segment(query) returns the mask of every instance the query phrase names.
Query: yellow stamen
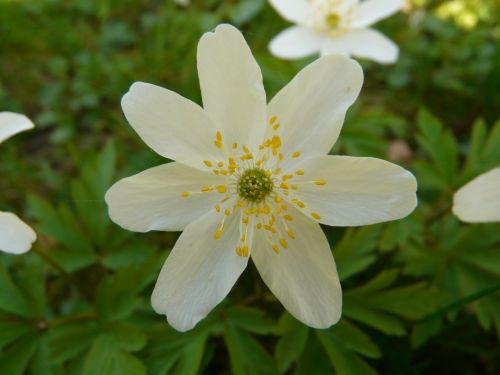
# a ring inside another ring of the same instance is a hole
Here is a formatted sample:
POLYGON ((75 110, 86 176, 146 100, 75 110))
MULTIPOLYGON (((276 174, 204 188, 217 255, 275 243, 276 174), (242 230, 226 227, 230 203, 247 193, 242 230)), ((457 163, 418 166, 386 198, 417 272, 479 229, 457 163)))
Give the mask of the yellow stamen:
POLYGON ((217 213, 220 213, 221 209, 220 205, 215 205, 214 207, 217 213))
POLYGON ((292 154, 292 158, 296 158, 300 156, 301 154, 301 153, 297 151, 293 153, 292 154))
POLYGON ((222 135, 220 131, 217 131, 216 135, 216 139, 217 141, 222 142, 222 135))
POLYGON ((224 162, 220 161, 217 163, 218 168, 219 167, 220 168, 224 166, 224 162))
POLYGON ((202 187, 201 191, 204 192, 209 192, 213 191, 213 188, 209 186, 206 186, 202 187))
POLYGON ((276 244, 272 244, 272 248, 275 253, 278 254, 279 254, 279 248, 276 244))
POLYGON ((319 186, 323 186, 327 184, 327 183, 324 179, 321 179, 313 181, 315 185, 319 186))
POLYGON ((227 186, 225 185, 218 185, 216 188, 218 192, 218 193, 223 194, 227 192, 227 186))
POLYGON ((294 233, 288 228, 286 228, 286 231, 290 238, 294 239, 296 238, 294 233))
POLYGON ((279 237, 279 241, 282 247, 286 249, 288 248, 288 244, 286 240, 282 237, 279 237))
POLYGON ((277 118, 277 116, 272 116, 269 121, 270 125, 274 124, 276 122, 277 118))
POLYGON ((189 197, 191 193, 186 191, 185 191, 181 193, 181 196, 185 198, 189 197))
POLYGON ((242 254, 242 256, 247 257, 248 257, 249 251, 248 246, 246 245, 244 245, 241 250, 242 254))
POLYGON ((302 170, 298 170, 294 173, 297 175, 304 175, 304 171, 302 170))
POLYGON ((317 220, 320 220, 321 218, 322 217, 318 214, 316 213, 312 213, 310 214, 311 216, 312 217, 317 220))
POLYGON ((283 216, 284 219, 288 221, 293 221, 293 217, 291 215, 287 214, 283 216))
POLYGON ((204 160, 203 163, 208 167, 212 167, 213 165, 213 163, 212 162, 208 160, 204 160))
POLYGON ((223 220, 219 228, 216 232, 214 236, 215 241, 216 240, 220 239, 221 236, 224 228, 224 222, 223 220))

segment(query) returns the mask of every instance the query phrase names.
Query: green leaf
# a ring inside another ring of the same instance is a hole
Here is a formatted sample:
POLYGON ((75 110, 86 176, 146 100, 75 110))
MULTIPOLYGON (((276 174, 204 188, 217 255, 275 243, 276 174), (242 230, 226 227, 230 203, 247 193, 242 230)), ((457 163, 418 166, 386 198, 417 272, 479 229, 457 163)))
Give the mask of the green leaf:
POLYGON ((242 329, 253 333, 260 334, 268 334, 272 332, 274 328, 274 323, 269 319, 264 316, 264 312, 257 309, 239 306, 229 308, 224 312, 228 319, 232 321, 235 325, 242 329))
POLYGON ((238 328, 229 321, 224 326, 224 338, 230 357, 232 373, 236 375, 255 375, 276 374, 277 371, 273 359, 261 345, 250 335, 244 331, 238 328))
POLYGON ((367 226, 357 229, 348 229, 338 244, 333 246, 333 252, 336 261, 340 279, 344 280, 362 271, 375 261, 375 256, 372 252, 375 250, 378 237, 381 231, 382 226, 367 226))
POLYGON ((281 317, 276 328, 276 333, 280 336, 275 349, 275 357, 278 369, 280 373, 285 373, 295 361, 299 358, 305 347, 309 333, 309 328, 295 319, 289 314, 286 311, 281 317))
POLYGON ((29 335, 18 341, 0 354, 0 368, 3 373, 11 375, 22 375, 27 367, 30 360, 35 352, 38 343, 36 335, 29 335))
POLYGON ((54 362, 60 364, 85 352, 92 344, 99 331, 94 323, 80 322, 55 327, 50 330, 50 339, 49 343, 50 355, 54 362))
POLYGON ((14 283, 4 267, 0 266, 0 310, 1 310, 25 317, 31 317, 33 314, 29 303, 24 295, 14 283))
POLYGON ((146 370, 143 364, 135 357, 121 350, 119 344, 112 336, 106 335, 100 335, 94 342, 89 352, 86 356, 82 374, 87 375, 141 375, 146 374, 146 370))

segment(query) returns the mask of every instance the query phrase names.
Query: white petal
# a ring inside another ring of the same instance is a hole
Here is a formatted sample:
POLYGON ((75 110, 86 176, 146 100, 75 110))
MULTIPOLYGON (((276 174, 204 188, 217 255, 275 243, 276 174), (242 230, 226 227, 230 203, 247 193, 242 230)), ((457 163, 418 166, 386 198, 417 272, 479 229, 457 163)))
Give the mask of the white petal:
POLYGON ((326 55, 338 53, 369 59, 380 63, 387 64, 393 63, 397 60, 399 52, 398 46, 384 35, 378 31, 373 29, 360 29, 350 31, 327 40, 323 46, 321 51, 322 55, 326 55))
POLYGON ((302 23, 307 14, 309 6, 306 0, 269 0, 271 4, 280 15, 285 19, 291 22, 296 23, 302 23))
POLYGON ((317 33, 310 29, 300 26, 294 26, 286 29, 273 38, 269 45, 269 50, 274 56, 285 59, 296 59, 305 57, 318 52, 324 42, 325 38, 323 35, 317 33))
POLYGON ((222 134, 225 145, 231 145, 236 142, 254 149, 259 145, 265 131, 266 117, 266 98, 261 71, 240 31, 229 25, 219 25, 214 32, 204 34, 198 45, 198 72, 199 76, 204 108, 222 134))
POLYGON ((21 254, 26 252, 31 248, 31 244, 36 240, 36 233, 26 224, 15 215, 11 213, 0 212, 0 251, 15 254, 21 254))
POLYGON ((152 168, 130 177, 125 178, 117 182, 107 191, 105 199, 109 207, 110 218, 116 223, 126 229, 137 232, 145 232, 153 230, 170 231, 177 231, 181 230, 214 207, 214 206, 222 197, 218 192, 200 193, 202 186, 225 184, 224 178, 174 162, 152 168), (181 192, 196 192, 187 197, 182 197, 181 192))
POLYGON ((305 203, 305 208, 301 209, 306 214, 316 213, 320 215, 320 223, 335 226, 356 226, 373 224, 402 218, 408 215, 413 211, 417 204, 416 193, 417 185, 415 177, 405 169, 386 161, 380 159, 340 156, 320 156, 303 161, 295 167, 305 172, 304 176, 298 176, 291 181, 298 184, 299 188, 295 193, 297 198, 305 203), (321 187, 313 183, 300 184, 302 182, 324 180, 327 184, 321 187))
MULTIPOLYGON (((289 223, 289 228, 294 232, 296 239, 287 238, 288 248, 280 250, 278 255, 274 252, 263 230, 256 230, 255 245, 252 252, 252 257, 265 283, 284 306, 295 318, 314 328, 326 328, 336 323, 340 318, 342 307, 342 293, 334 259, 327 240, 319 225, 291 207, 288 211, 295 219, 289 223)), ((278 225, 283 233, 283 227, 278 225)))
POLYGON ((500 221, 500 166, 477 177, 456 192, 454 196, 453 209, 453 213, 463 221, 472 223, 491 222, 500 221))
POLYGON ((4 141, 14 135, 25 130, 33 128, 34 124, 25 116, 21 114, 10 112, 0 112, 0 143, 4 141))
POLYGON ((360 91, 363 80, 363 72, 358 63, 343 56, 338 56, 321 57, 298 73, 293 80, 278 93, 270 102, 268 110, 269 117, 276 116, 281 125, 278 132, 282 140, 282 151, 286 157, 296 151, 300 151, 303 156, 319 155, 328 153, 337 139, 341 129, 347 109, 356 99, 360 91))
POLYGON ((219 240, 214 240, 214 234, 220 224, 221 216, 212 211, 187 227, 180 237, 166 261, 161 271, 152 296, 152 305, 157 313, 166 315, 169 323, 176 329, 180 331, 186 331, 192 328, 202 319, 219 303, 225 298, 247 265, 248 257, 239 257, 235 251, 240 236, 239 229, 240 214, 235 214, 227 218, 222 236, 219 240))
POLYGON ((172 159, 197 168, 204 168, 203 159, 217 159, 221 157, 220 151, 214 144, 216 130, 210 119, 198 105, 169 90, 154 85, 136 81, 130 88, 129 92, 122 97, 122 108, 127 119, 134 129, 149 147, 162 156, 172 159))
POLYGON ((383 19, 388 17, 402 9, 403 4, 403 0, 366 0, 361 2, 356 9, 353 16, 352 27, 357 28, 362 28, 367 27, 383 19))

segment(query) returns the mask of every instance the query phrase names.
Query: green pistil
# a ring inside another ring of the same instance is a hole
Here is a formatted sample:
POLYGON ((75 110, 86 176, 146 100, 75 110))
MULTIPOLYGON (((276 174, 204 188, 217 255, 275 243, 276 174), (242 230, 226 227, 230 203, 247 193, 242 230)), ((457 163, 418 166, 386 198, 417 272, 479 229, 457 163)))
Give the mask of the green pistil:
POLYGON ((237 184, 237 190, 240 197, 250 202, 258 203, 265 199, 272 191, 274 185, 270 177, 266 175, 265 171, 259 168, 253 168, 245 171, 240 177, 237 184))
POLYGON ((328 26, 329 27, 333 29, 338 27, 340 23, 341 18, 340 17, 337 13, 332 13, 334 12, 330 13, 326 16, 325 21, 328 26))

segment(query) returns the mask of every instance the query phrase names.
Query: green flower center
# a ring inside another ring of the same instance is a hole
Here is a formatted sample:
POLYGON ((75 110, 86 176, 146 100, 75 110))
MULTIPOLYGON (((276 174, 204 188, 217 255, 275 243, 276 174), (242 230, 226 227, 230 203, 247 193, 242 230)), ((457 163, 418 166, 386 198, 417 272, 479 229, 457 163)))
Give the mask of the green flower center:
POLYGON ((337 28, 339 26, 341 19, 340 15, 336 13, 332 12, 332 13, 327 14, 325 18, 325 21, 328 26, 329 27, 333 29, 333 28, 337 28))
POLYGON ((265 171, 259 168, 254 168, 245 170, 238 180, 237 185, 237 190, 240 197, 250 202, 258 203, 265 199, 273 190, 274 185, 272 179, 267 175, 265 171))

